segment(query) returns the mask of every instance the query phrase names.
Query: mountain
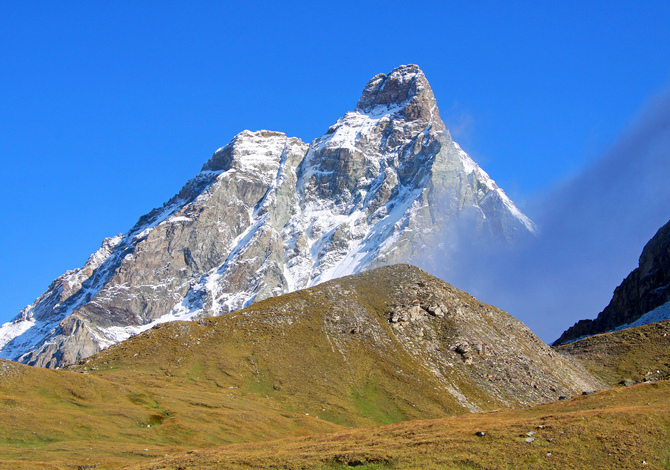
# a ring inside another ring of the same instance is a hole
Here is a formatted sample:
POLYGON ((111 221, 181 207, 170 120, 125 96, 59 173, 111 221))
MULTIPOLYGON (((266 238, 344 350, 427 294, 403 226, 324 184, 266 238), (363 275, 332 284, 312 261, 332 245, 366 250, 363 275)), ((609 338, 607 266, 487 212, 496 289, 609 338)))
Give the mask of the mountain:
MULTIPOLYGON (((601 389, 603 385, 582 367, 552 350, 511 316, 410 265, 392 265, 329 281, 317 286, 260 301, 240 311, 195 321, 163 323, 62 370, 49 370, 0 360, 0 420, 6 423, 0 436, 0 460, 47 460, 50 468, 115 468, 144 459, 218 445, 305 436, 360 427, 458 415, 466 420, 473 410, 480 421, 495 419, 503 408, 557 401, 561 395, 582 397, 582 392, 601 389), (55 460, 65 461, 68 465, 56 466, 55 460)), ((478 428, 467 431, 472 437, 478 428)))
POLYGON ((82 268, 67 272, 51 284, 46 292, 0 329, 0 357, 35 365, 53 368, 79 360, 165 321, 200 318, 235 311, 254 302, 367 269, 399 262, 431 263, 425 259, 427 247, 447 253, 459 250, 463 226, 468 240, 480 239, 504 247, 537 231, 534 225, 452 139, 441 120, 433 93, 422 71, 414 64, 372 77, 353 111, 347 113, 310 145, 275 131, 241 132, 227 145, 217 150, 201 171, 162 207, 145 214, 129 232, 107 239, 82 268))
POLYGON ((594 320, 581 320, 564 332, 554 344, 564 344, 586 336, 643 325, 651 323, 670 319, 670 221, 663 226, 645 246, 639 259, 639 266, 631 272, 615 290, 611 302, 594 320))

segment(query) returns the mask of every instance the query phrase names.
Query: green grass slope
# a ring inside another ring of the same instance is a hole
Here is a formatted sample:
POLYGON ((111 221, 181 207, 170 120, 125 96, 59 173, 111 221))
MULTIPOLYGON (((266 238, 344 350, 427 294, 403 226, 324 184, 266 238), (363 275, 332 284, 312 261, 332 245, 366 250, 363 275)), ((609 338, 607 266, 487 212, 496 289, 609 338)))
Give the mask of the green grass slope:
POLYGON ((230 442, 246 442, 332 431, 342 428, 328 422, 293 413, 279 413, 257 401, 213 391, 204 390, 184 384, 173 387, 163 384, 152 386, 148 383, 129 386, 90 374, 35 368, 2 360, 0 364, 0 440, 0 468, 72 468, 95 464, 95 468, 117 468, 122 464, 188 449, 205 447, 230 442))
POLYGON ((133 470, 197 470, 266 468, 297 469, 341 469, 355 467, 374 469, 567 469, 571 468, 590 469, 668 469, 670 464, 670 383, 664 381, 627 387, 621 387, 557 402, 495 413, 480 413, 434 420, 415 421, 371 428, 364 428, 308 437, 285 439, 261 444, 255 443, 235 445, 166 457, 128 467, 133 470))

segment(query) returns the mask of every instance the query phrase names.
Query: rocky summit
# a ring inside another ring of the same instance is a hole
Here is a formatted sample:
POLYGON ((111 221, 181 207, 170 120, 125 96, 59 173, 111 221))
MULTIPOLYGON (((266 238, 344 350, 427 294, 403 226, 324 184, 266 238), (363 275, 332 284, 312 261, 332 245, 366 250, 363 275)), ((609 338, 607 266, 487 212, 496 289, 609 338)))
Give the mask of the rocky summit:
POLYGON ((615 290, 611 301, 607 307, 594 319, 581 320, 564 332, 554 344, 564 344, 586 336, 649 324, 670 319, 670 221, 663 226, 645 246, 639 259, 639 264, 615 290))
POLYGON ((427 246, 446 252, 460 250, 450 233, 464 224, 468 227, 468 238, 482 238, 504 247, 535 231, 535 226, 473 160, 453 141, 440 117, 432 89, 420 68, 411 64, 371 78, 356 106, 310 144, 272 131, 242 132, 217 151, 169 202, 145 215, 127 232, 105 240, 82 268, 67 272, 51 283, 47 291, 0 330, 0 356, 33 365, 55 367, 80 360, 159 323, 207 317, 238 310, 254 302, 378 266, 420 260, 427 246))

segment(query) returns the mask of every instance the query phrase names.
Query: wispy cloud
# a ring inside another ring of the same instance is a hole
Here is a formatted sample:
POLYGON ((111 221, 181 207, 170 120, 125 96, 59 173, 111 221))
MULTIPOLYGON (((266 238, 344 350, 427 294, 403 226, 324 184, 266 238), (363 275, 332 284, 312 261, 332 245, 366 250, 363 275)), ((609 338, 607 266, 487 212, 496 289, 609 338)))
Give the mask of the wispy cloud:
MULTIPOLYGON (((439 269, 429 268, 440 277, 488 302, 506 310, 526 324, 545 341, 554 341, 563 330, 581 318, 593 318, 607 305, 614 289, 636 265, 643 246, 670 217, 670 93, 655 96, 648 102, 632 125, 601 158, 570 179, 561 183, 529 204, 528 212, 540 226, 541 234, 537 239, 516 249, 502 252, 479 244, 475 250, 460 241, 458 253, 439 269)), ((439 259, 441 253, 431 253, 430 257, 439 259)))

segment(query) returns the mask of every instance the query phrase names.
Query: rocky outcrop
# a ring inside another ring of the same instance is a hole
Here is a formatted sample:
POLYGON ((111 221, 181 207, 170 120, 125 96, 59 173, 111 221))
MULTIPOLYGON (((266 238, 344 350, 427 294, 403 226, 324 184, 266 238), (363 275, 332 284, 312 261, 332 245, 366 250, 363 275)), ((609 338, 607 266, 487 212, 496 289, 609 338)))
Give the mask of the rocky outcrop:
POLYGON ((670 302, 670 222, 667 222, 645 246, 639 260, 639 266, 629 274, 623 282, 615 289, 611 303, 593 320, 581 320, 562 334, 555 344, 563 344, 585 336, 612 331, 633 324, 646 314, 663 305, 670 302))
POLYGON ((43 366, 57 366, 125 339, 160 322, 217 315, 239 309, 263 299, 378 266, 421 259, 427 246, 438 246, 446 252, 460 249, 454 242, 443 246, 449 233, 468 221, 468 238, 482 237, 505 246, 534 231, 534 225, 454 141, 441 120, 432 90, 422 71, 413 64, 374 77, 367 85, 354 111, 347 113, 310 145, 275 131, 242 132, 204 164, 200 173, 166 204, 142 217, 128 233, 107 240, 83 269, 69 272, 54 282, 48 291, 14 320, 0 328, 0 356, 43 366), (96 347, 71 334, 68 318, 75 314, 96 347))
MULTIPOLYGON (((580 366, 565 360, 540 340, 524 325, 505 312, 479 301, 470 295, 411 266, 397 265, 353 276, 363 281, 378 278, 392 286, 388 301, 387 318, 393 334, 403 347, 419 360, 437 377, 448 385, 444 385, 455 398, 462 392, 463 406, 467 407, 472 396, 481 393, 507 405, 514 403, 535 403, 557 399, 562 395, 570 395, 601 388, 601 384, 580 366), (454 379, 459 375, 473 381, 465 386, 454 379), (473 388, 480 392, 472 393, 473 388)), ((479 405, 473 404, 469 411, 478 411, 479 405)))

